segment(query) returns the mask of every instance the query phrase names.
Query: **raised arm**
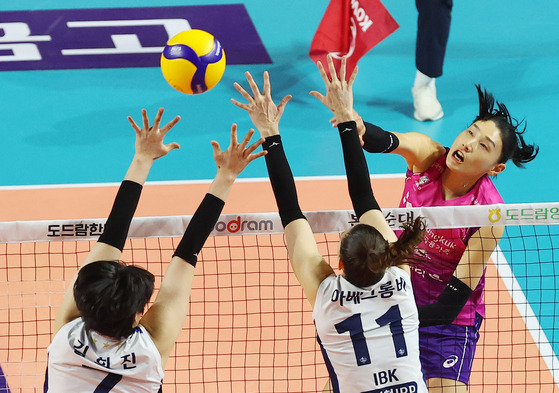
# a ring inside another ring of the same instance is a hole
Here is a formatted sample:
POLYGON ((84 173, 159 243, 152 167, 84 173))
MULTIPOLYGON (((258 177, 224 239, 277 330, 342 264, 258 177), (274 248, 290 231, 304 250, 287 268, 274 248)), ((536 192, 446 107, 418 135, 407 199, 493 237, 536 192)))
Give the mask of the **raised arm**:
MULTIPOLYGON (((401 133, 385 131, 381 127, 365 121, 353 108, 351 117, 355 120, 361 144, 365 150, 371 153, 393 153, 402 156, 406 161, 408 169, 415 173, 421 173, 428 169, 435 160, 445 152, 445 148, 440 144, 431 139, 429 136, 416 132, 401 133)), ((336 128, 341 122, 342 118, 335 114, 330 121, 336 128)))
POLYGON ((315 302, 317 292, 320 284, 328 275, 333 274, 333 270, 320 253, 310 226, 302 212, 299 205, 293 175, 286 157, 279 131, 279 122, 286 104, 291 97, 287 96, 283 98, 278 106, 275 105, 271 96, 271 87, 268 73, 264 72, 264 83, 262 94, 252 77, 247 71, 246 76, 253 94, 252 96, 236 82, 235 87, 248 102, 248 104, 241 103, 233 99, 233 103, 248 112, 255 125, 265 139, 263 147, 267 153, 266 162, 270 180, 277 204, 280 217, 285 230, 289 257, 294 272, 303 289, 305 295, 313 307, 315 302))
POLYGON ((159 128, 163 112, 162 107, 158 112, 154 120, 153 126, 150 127, 146 109, 142 109, 142 127, 141 129, 129 115, 128 120, 136 133, 135 154, 117 194, 113 207, 105 225, 103 233, 84 261, 83 265, 97 260, 118 260, 121 255, 131 221, 138 203, 141 191, 151 168, 155 160, 166 155, 169 151, 181 147, 175 142, 165 145, 163 139, 168 131, 180 120, 178 116, 161 128, 159 128))
POLYGON ((221 151, 219 144, 215 141, 211 142, 217 167, 217 173, 207 193, 192 218, 176 250, 166 271, 157 296, 153 304, 139 322, 149 331, 161 355, 163 364, 165 364, 182 329, 187 313, 197 257, 218 219, 235 179, 250 162, 259 157, 263 156, 265 152, 253 153, 257 147, 261 145, 263 140, 258 141, 247 147, 254 131, 250 130, 240 144, 237 139, 237 127, 234 123, 231 130, 231 143, 227 150, 221 151))
POLYGON ((385 131, 381 128, 368 122, 364 122, 364 130, 362 135, 363 145, 363 149, 372 153, 393 153, 402 156, 406 161, 408 169, 415 173, 421 173, 428 169, 435 160, 445 152, 445 148, 440 144, 424 134, 415 132, 401 133, 385 131))
POLYGON ((314 90, 310 94, 318 99, 333 112, 335 117, 341 121, 337 124, 341 140, 350 197, 356 214, 360 222, 373 226, 382 234, 387 241, 393 242, 398 239, 387 223, 374 196, 371 185, 368 167, 359 139, 356 123, 354 119, 352 86, 356 76, 358 68, 356 67, 347 82, 345 76, 345 70, 346 58, 342 60, 339 77, 335 71, 332 59, 328 56, 328 65, 333 79, 329 79, 322 64, 318 62, 318 68, 326 88, 326 96, 314 90))
MULTIPOLYGON (((82 267, 92 262, 102 260, 119 260, 127 237, 130 224, 138 203, 143 185, 154 161, 165 155, 170 151, 180 147, 177 143, 164 144, 163 140, 167 132, 180 120, 178 116, 161 128, 159 128, 164 109, 159 110, 151 127, 145 108, 142 112, 143 128, 139 127, 130 116, 128 119, 136 133, 135 154, 117 194, 112 208, 104 227, 104 231, 83 262, 82 267)), ((73 287, 77 274, 72 280, 57 314, 54 327, 54 334, 67 323, 80 316, 73 294, 73 287)))

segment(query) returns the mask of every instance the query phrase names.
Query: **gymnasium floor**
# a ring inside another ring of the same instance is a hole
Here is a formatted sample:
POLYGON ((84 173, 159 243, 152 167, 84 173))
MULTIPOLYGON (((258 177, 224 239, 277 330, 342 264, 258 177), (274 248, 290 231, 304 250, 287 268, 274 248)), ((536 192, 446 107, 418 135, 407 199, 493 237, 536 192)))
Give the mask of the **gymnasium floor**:
MULTIPOLYGON (((155 162, 137 216, 192 214, 215 172, 209 141, 214 139, 227 146, 231 122, 239 123, 239 134, 251 127, 249 116, 229 102, 231 97, 242 99, 233 87, 235 80, 245 85, 243 73, 248 69, 260 83, 263 70, 270 70, 273 94, 277 102, 286 94, 293 94, 280 126, 299 191, 303 210, 349 209, 338 137, 327 121, 331 115, 308 91, 324 89, 318 71, 308 56, 310 42, 326 8, 328 1, 280 1, 244 0, 243 4, 272 63, 243 64, 243 58, 228 66, 221 83, 205 95, 183 96, 168 86, 157 67, 26 70, 0 71, 0 115, 3 127, 0 160, 0 221, 105 217, 110 207, 115 191, 133 155, 134 134, 125 117, 140 119, 140 110, 145 107, 152 118, 158 107, 165 107, 164 121, 181 114, 182 120, 168 135, 168 141, 178 141, 182 148, 155 162)), ((554 165, 559 144, 556 112, 559 107, 559 2, 544 0, 534 3, 517 0, 455 2, 444 76, 437 81, 438 95, 446 115, 440 122, 422 123, 414 121, 410 90, 415 71, 414 56, 416 12, 413 1, 383 2, 400 25, 398 30, 361 59, 355 90, 355 107, 363 117, 390 130, 423 132, 447 146, 473 119, 478 109, 474 84, 479 83, 507 105, 513 116, 528 121, 526 139, 541 146, 539 157, 521 170, 510 163, 506 171, 494 180, 506 203, 553 202, 559 200, 559 184, 554 165)), ((226 205, 225 213, 272 211, 276 208, 267 180, 263 159, 249 165, 226 205)), ((367 155, 381 207, 397 206, 405 165, 402 158, 389 155, 367 155)), ((0 25, 11 11, 77 10, 74 0, 21 0, 0 6, 0 25)), ((90 9, 129 7, 131 3, 121 0, 92 0, 87 5, 90 9)), ((134 2, 135 7, 179 6, 174 2, 143 0, 134 2)), ((240 4, 222 0, 197 0, 180 6, 240 4)), ((7 54, 5 45, 9 40, 0 36, 0 57, 7 54)), ((189 20, 193 28, 204 26, 201 19, 189 20)), ((5 70, 7 62, 0 62, 0 70, 5 70)), ((48 30, 30 34, 50 34, 48 30)), ((242 21, 230 20, 231 26, 242 21)))
MULTIPOLYGON (((326 1, 300 1, 265 2, 254 0, 242 2, 273 63, 229 65, 220 84, 208 93, 195 96, 182 95, 166 85, 158 67, 23 71, 0 71, 1 101, 0 112, 3 128, 0 183, 3 198, 10 187, 46 185, 106 184, 120 181, 133 153, 133 133, 126 119, 128 114, 138 119, 142 107, 152 114, 160 107, 166 108, 166 120, 179 113, 183 119, 168 136, 183 145, 154 166, 148 181, 194 181, 211 179, 215 173, 209 142, 212 138, 226 144, 231 123, 237 122, 241 131, 252 126, 247 115, 229 102, 230 98, 239 96, 233 86, 234 81, 244 82, 243 71, 250 70, 259 81, 264 70, 270 70, 273 95, 278 100, 286 94, 294 95, 283 117, 281 125, 295 177, 342 176, 344 172, 336 133, 328 125, 329 113, 308 91, 322 88, 322 81, 308 54, 310 42, 327 5, 326 1)), ((527 139, 540 144, 541 154, 523 170, 512 167, 494 180, 507 203, 556 201, 559 189, 553 164, 558 146, 556 112, 559 101, 559 25, 556 20, 559 4, 551 0, 542 0, 536 5, 516 0, 496 0, 489 3, 476 0, 465 3, 456 1, 444 74, 436 84, 446 117, 430 124, 413 121, 410 89, 414 76, 415 8, 412 2, 387 2, 386 6, 401 27, 360 61, 360 69, 355 88, 355 108, 366 118, 390 130, 424 132, 447 146, 472 120, 478 108, 474 83, 479 83, 508 105, 512 114, 528 122, 527 139)), ((73 1, 22 0, 0 6, 0 11, 63 9, 76 8, 73 1)), ((402 174, 406 168, 403 160, 397 156, 368 156, 372 174, 402 174)), ((30 207, 8 208, 3 204, 0 220, 40 218, 40 212, 29 214, 30 207)), ((243 178, 261 178, 267 175, 262 161, 248 167, 243 178)), ((129 7, 128 1, 88 1, 90 8, 129 7)), ((136 8, 178 4, 154 0, 135 1, 136 8)), ((183 5, 227 4, 232 2, 198 0, 183 5)), ((86 208, 81 214, 91 215, 86 208)))

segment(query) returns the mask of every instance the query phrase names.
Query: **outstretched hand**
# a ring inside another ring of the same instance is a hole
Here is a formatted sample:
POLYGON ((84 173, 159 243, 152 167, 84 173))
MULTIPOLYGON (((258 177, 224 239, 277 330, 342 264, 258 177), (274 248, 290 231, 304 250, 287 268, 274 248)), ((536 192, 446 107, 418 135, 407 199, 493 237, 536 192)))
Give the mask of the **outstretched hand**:
POLYGON ((229 147, 224 151, 221 150, 219 143, 215 140, 210 142, 213 148, 214 158, 219 172, 235 177, 242 172, 247 165, 254 160, 265 155, 267 151, 261 151, 257 153, 252 153, 265 141, 262 138, 247 147, 254 133, 254 129, 250 129, 241 142, 241 143, 238 142, 237 131, 237 125, 233 124, 231 128, 231 139, 229 147))
POLYGON ((346 65, 347 61, 346 56, 342 58, 339 74, 336 72, 331 55, 328 55, 327 58, 331 79, 327 75, 321 62, 317 63, 320 74, 325 84, 326 90, 326 96, 316 91, 311 91, 310 94, 318 99, 327 107, 332 111, 337 122, 341 123, 347 121, 354 120, 353 101, 353 94, 352 87, 359 67, 355 67, 348 81, 346 81, 346 65))
POLYGON ((142 108, 142 114, 143 126, 141 129, 129 115, 127 118, 136 134, 136 144, 135 142, 136 157, 140 158, 149 159, 153 161, 165 155, 172 150, 180 148, 179 144, 175 142, 164 144, 163 140, 168 131, 176 125, 180 119, 180 116, 177 116, 160 129, 159 129, 164 109, 160 108, 157 113, 152 126, 149 125, 149 121, 146 110, 142 108))
POLYGON ((261 137, 265 138, 269 136, 279 134, 279 122, 284 111, 286 104, 293 97, 289 95, 284 96, 277 107, 271 96, 271 86, 268 72, 265 71, 263 77, 264 81, 263 86, 263 92, 261 93, 251 74, 247 71, 245 75, 252 91, 252 95, 247 92, 239 83, 235 82, 234 86, 248 102, 248 104, 242 103, 234 99, 230 99, 232 103, 242 109, 246 110, 249 114, 253 123, 260 133, 261 137))

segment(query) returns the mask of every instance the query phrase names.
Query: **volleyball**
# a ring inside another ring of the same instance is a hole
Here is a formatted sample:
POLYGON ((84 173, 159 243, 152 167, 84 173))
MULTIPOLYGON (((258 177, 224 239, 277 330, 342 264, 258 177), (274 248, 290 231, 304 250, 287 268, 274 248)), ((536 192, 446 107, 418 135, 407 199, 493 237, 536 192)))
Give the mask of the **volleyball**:
POLYGON ((226 63, 225 53, 219 41, 211 34, 203 30, 191 29, 177 34, 168 41, 162 53, 160 63, 163 75, 167 82, 175 89, 186 94, 200 94, 213 88, 220 80, 224 74, 226 63))

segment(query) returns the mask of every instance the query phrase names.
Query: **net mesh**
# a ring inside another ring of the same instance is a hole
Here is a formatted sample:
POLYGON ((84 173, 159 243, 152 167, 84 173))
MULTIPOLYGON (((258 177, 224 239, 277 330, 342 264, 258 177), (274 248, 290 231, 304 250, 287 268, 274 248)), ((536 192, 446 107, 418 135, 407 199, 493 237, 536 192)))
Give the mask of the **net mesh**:
MULTIPOLYGON (((199 256, 187 320, 166 368, 163 392, 321 392, 327 380, 327 372, 317 344, 310 306, 290 268, 279 218, 274 214, 222 216, 199 256)), ((522 204, 487 207, 399 209, 385 210, 386 219, 396 228, 400 222, 418 215, 426 217, 430 228, 499 225, 506 225, 505 232, 487 268, 485 294, 486 314, 476 352, 470 384, 470 392, 559 392, 559 363, 556 356, 559 345, 558 298, 559 204, 522 204)), ((6 294, 0 305, 0 393, 7 382, 12 392, 38 392, 42 390, 53 321, 69 282, 94 243, 104 220, 79 220, 0 223, 0 291, 6 294)), ((190 216, 134 219, 122 259, 148 269, 155 275, 157 287, 190 216)), ((307 212, 321 252, 333 267, 337 267, 337 245, 341 232, 356 221, 350 211, 307 212)))

